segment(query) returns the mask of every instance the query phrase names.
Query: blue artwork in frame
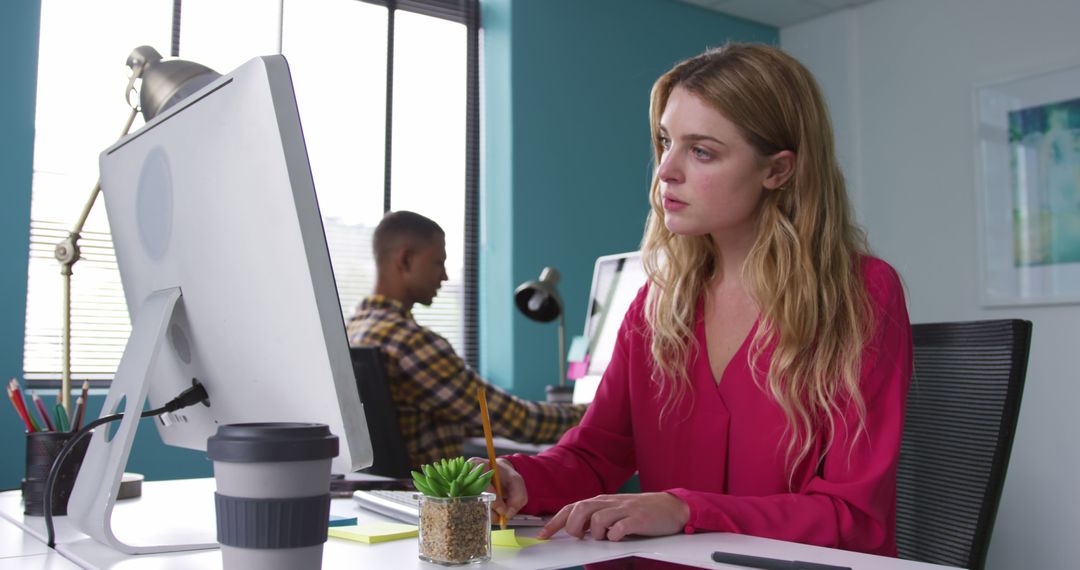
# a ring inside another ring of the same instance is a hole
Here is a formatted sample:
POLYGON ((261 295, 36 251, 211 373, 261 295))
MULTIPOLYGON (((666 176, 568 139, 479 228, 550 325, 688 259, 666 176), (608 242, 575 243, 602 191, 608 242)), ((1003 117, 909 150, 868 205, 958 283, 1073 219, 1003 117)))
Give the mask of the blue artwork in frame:
POLYGON ((1080 65, 976 87, 975 109, 978 168, 976 173, 979 205, 981 285, 980 297, 983 306, 1006 306, 1080 302, 1080 65))
POLYGON ((1012 170, 1014 262, 1016 266, 1075 263, 1080 262, 1080 98, 1012 111, 1008 113, 1010 164, 1012 170))

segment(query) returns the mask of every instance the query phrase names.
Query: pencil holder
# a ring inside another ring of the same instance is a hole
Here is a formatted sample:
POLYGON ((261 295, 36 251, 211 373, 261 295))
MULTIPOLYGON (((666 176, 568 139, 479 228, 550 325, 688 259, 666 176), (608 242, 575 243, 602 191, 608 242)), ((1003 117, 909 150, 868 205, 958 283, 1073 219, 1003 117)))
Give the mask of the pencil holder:
MULTIPOLYGON (((27 433, 25 478, 21 481, 21 486, 25 515, 43 516, 45 507, 44 495, 46 482, 51 466, 65 443, 75 435, 73 432, 44 431, 27 433)), ((54 484, 52 514, 61 516, 67 514, 67 503, 90 441, 90 437, 85 437, 68 456, 54 484)))

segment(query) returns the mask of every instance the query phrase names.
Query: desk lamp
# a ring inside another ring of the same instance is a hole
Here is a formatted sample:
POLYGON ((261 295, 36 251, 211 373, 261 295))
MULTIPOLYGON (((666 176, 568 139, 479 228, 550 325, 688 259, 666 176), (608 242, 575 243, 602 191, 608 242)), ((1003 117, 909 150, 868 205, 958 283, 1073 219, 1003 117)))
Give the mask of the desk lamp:
MULTIPOLYGON (((179 59, 164 61, 159 53, 151 46, 139 46, 128 57, 126 64, 132 72, 127 85, 126 99, 131 111, 120 137, 127 135, 137 114, 141 113, 147 122, 162 111, 221 76, 203 65, 179 59), (135 82, 141 79, 138 104, 132 102, 135 82)), ((61 403, 70 414, 71 363, 71 279, 73 266, 81 258, 78 244, 82 230, 101 189, 100 179, 95 185, 73 229, 66 238, 55 246, 54 256, 60 264, 63 281, 62 340, 61 403)))
POLYGON ((544 323, 559 319, 558 335, 558 359, 559 373, 558 384, 547 388, 548 400, 552 402, 571 402, 572 389, 566 385, 565 362, 565 328, 563 303, 556 287, 560 279, 560 273, 553 267, 544 267, 538 280, 527 281, 516 288, 514 297, 517 308, 529 319, 544 323))

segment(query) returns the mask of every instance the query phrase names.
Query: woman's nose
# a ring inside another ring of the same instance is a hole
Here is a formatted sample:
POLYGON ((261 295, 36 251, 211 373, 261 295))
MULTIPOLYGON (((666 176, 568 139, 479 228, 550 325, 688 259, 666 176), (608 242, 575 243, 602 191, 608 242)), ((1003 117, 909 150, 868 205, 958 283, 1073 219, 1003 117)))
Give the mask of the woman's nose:
POLYGON ((669 151, 662 156, 658 171, 659 179, 666 184, 677 183, 682 182, 682 170, 675 157, 675 154, 669 151))

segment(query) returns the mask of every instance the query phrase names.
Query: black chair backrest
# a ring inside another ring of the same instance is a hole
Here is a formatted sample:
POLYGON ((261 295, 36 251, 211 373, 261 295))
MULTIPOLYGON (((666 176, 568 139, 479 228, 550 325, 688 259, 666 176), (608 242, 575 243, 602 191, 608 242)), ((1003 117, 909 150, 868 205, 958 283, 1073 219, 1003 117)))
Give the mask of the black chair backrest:
POLYGON ((979 570, 983 568, 1009 460, 1026 373, 1032 325, 1030 321, 1016 320, 913 324, 914 372, 908 398, 898 471, 897 492, 897 541, 900 558, 979 570))
POLYGON ((381 351, 376 347, 350 347, 350 354, 359 392, 364 409, 373 451, 373 464, 362 472, 371 474, 397 478, 410 478, 410 463, 400 429, 395 405, 391 397, 381 351))

